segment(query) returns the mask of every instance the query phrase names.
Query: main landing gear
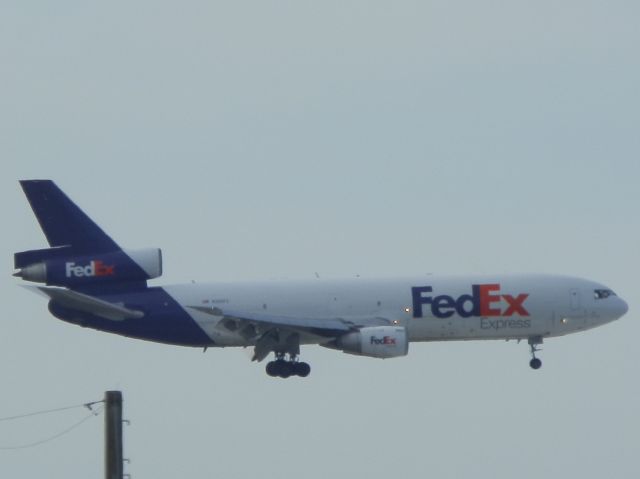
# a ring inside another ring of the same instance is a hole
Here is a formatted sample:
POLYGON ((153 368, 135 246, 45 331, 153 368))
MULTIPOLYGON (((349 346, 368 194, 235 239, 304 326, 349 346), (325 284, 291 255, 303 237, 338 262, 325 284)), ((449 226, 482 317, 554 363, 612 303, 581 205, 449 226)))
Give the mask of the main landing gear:
POLYGON ((537 352, 541 350, 536 347, 544 342, 543 341, 542 337, 532 337, 528 339, 528 344, 529 342, 532 358, 529 363, 531 368, 535 370, 539 369, 542 365, 542 361, 534 355, 537 352))
POLYGON ((265 369, 267 374, 272 377, 288 378, 292 376, 307 377, 310 373, 311 368, 309 364, 305 362, 299 362, 296 355, 289 354, 289 360, 285 360, 285 353, 276 353, 276 360, 268 362, 265 369))

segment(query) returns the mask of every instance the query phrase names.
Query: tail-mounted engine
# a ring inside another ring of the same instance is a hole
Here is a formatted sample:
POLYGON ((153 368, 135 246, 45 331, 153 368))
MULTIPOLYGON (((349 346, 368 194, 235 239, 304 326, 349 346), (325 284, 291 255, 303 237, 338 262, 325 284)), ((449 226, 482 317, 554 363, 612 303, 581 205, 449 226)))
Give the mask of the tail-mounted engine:
POLYGON ((162 258, 160 249, 154 248, 132 251, 122 250, 106 253, 77 255, 73 253, 71 247, 60 247, 41 250, 27 251, 14 254, 15 268, 20 270, 14 275, 29 281, 44 283, 48 285, 72 287, 76 286, 144 281, 162 276, 162 258))
POLYGON ((404 356, 408 354, 408 340, 406 328, 395 326, 379 326, 377 327, 365 327, 356 332, 351 332, 337 338, 331 343, 325 346, 341 350, 346 353, 350 354, 380 358, 388 358, 404 356))

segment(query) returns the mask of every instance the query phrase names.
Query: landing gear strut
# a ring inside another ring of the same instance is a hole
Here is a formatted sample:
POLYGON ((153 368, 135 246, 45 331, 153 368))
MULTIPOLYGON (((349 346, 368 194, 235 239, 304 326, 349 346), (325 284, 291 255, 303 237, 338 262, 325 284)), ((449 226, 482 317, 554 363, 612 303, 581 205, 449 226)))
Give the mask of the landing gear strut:
POLYGON ((276 353, 276 360, 268 362, 265 369, 268 375, 272 377, 288 378, 292 376, 307 377, 309 374, 311 369, 308 363, 304 362, 299 362, 296 354, 289 354, 289 360, 285 359, 285 353, 276 353))
POLYGON ((535 370, 539 369, 542 365, 542 361, 536 357, 535 353, 541 350, 536 347, 544 342, 541 336, 533 337, 528 339, 528 344, 529 342, 532 358, 529 363, 531 368, 535 370))

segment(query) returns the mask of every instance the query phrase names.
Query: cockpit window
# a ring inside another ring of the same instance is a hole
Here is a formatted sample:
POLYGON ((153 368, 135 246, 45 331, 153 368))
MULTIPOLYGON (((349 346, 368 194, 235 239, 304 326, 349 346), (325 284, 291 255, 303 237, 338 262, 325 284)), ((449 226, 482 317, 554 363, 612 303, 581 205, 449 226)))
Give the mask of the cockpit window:
POLYGON ((598 289, 594 290, 594 297, 596 300, 600 299, 604 299, 609 297, 612 296, 616 296, 616 295, 612 290, 606 289, 598 289))

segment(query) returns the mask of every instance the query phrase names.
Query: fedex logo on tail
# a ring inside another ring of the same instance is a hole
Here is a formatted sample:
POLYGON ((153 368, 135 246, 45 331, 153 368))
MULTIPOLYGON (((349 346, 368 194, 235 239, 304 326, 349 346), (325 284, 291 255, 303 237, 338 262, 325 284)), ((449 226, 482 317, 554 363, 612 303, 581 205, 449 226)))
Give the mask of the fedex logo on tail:
POLYGON ((115 265, 105 265, 103 261, 99 260, 93 260, 87 266, 78 265, 74 262, 66 262, 65 269, 66 277, 70 278, 73 277, 96 277, 115 276, 115 265))
POLYGON ((472 286, 472 294, 464 294, 456 298, 446 295, 432 296, 433 288, 429 286, 412 287, 413 317, 417 318, 424 317, 424 305, 429 305, 431 313, 434 317, 442 319, 452 317, 455 313, 464 318, 471 317, 510 317, 516 315, 525 317, 530 315, 524 305, 529 295, 525 293, 515 296, 507 294, 501 294, 501 284, 478 284, 472 286))

